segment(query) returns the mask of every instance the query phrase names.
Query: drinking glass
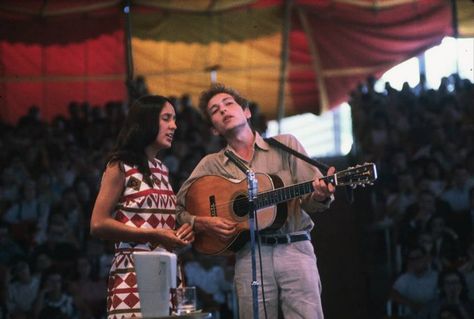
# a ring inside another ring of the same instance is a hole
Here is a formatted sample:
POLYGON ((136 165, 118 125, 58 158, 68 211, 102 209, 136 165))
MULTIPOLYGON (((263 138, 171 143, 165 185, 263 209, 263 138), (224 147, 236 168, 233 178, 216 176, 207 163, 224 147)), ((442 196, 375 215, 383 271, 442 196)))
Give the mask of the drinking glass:
POLYGON ((180 287, 176 289, 176 311, 178 315, 180 315, 195 312, 196 310, 196 287, 180 287))

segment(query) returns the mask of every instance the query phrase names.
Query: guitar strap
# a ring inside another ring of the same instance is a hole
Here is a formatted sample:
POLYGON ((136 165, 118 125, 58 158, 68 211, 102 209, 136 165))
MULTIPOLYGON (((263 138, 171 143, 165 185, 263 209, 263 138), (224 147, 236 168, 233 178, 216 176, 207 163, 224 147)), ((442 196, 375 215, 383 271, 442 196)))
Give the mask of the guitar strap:
MULTIPOLYGON (((267 143, 271 145, 281 149, 295 156, 312 165, 316 167, 324 174, 326 174, 329 168, 329 166, 321 162, 311 158, 291 148, 275 139, 271 137, 269 138, 263 138, 267 143)), ((346 196, 349 203, 353 203, 354 199, 352 187, 346 185, 346 196)))
POLYGON ((269 138, 264 138, 265 141, 271 145, 280 148, 289 153, 299 158, 316 167, 322 172, 327 172, 328 168, 330 167, 323 163, 313 159, 291 148, 275 139, 271 137, 269 138))

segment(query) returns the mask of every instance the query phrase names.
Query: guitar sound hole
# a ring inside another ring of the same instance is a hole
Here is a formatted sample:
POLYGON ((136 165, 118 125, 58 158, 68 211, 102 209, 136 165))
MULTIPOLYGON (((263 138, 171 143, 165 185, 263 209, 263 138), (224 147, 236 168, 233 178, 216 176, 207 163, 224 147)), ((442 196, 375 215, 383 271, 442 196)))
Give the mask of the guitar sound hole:
POLYGON ((244 195, 240 195, 236 197, 233 203, 233 210, 236 216, 237 215, 239 217, 243 217, 247 215, 248 215, 249 204, 248 203, 248 197, 244 195))

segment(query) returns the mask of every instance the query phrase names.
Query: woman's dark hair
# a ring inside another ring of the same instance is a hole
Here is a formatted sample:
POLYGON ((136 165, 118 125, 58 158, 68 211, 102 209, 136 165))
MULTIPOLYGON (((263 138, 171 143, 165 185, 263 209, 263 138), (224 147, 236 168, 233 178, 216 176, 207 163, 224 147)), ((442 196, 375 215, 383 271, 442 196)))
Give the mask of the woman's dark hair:
POLYGON ((143 176, 146 183, 151 186, 152 182, 150 177, 151 173, 148 164, 148 160, 144 149, 155 140, 159 130, 159 116, 166 102, 170 103, 174 107, 170 100, 166 97, 154 95, 147 95, 141 97, 134 101, 128 113, 123 126, 119 133, 118 137, 114 146, 106 161, 108 163, 119 161, 123 162, 131 166, 136 166, 143 176))

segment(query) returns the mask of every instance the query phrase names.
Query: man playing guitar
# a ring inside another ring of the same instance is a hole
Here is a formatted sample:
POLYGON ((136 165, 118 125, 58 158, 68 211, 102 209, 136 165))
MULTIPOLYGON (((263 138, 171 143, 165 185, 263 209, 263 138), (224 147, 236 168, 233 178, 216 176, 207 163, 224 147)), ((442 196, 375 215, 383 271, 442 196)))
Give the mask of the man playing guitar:
MULTIPOLYGON (((247 176, 231 161, 223 154, 227 150, 232 151, 255 172, 278 176, 285 186, 313 179, 311 192, 285 203, 287 216, 278 228, 263 230, 260 235, 263 278, 258 275, 258 281, 265 287, 265 302, 268 318, 278 318, 278 311, 280 307, 285 318, 324 318, 321 302, 321 284, 314 251, 310 238, 310 232, 314 225, 309 213, 315 213, 327 209, 334 198, 335 186, 322 179, 323 175, 318 169, 280 149, 269 145, 258 133, 253 131, 248 122, 251 116, 247 100, 234 90, 219 84, 215 84, 201 94, 199 106, 204 115, 211 125, 213 133, 223 135, 228 145, 220 152, 208 155, 203 158, 183 185, 177 195, 178 224, 191 223, 194 227, 197 243, 201 234, 217 242, 228 242, 242 231, 240 216, 233 220, 227 216, 222 216, 221 212, 228 209, 218 203, 213 206, 214 196, 203 199, 209 202, 211 214, 206 212, 193 214, 192 199, 188 193, 196 182, 206 176, 219 176, 232 182, 244 180, 247 176)), ((235 276, 240 318, 252 318, 251 259, 250 243, 245 243, 236 252, 235 276)), ((274 139, 301 153, 306 154, 301 144, 292 135, 279 135, 274 139)), ((206 186, 213 188, 216 195, 226 192, 226 188, 217 184, 206 186)), ((259 317, 265 318, 262 300, 259 297, 259 317)), ((335 173, 335 168, 331 167, 326 174, 331 175, 335 173)))

